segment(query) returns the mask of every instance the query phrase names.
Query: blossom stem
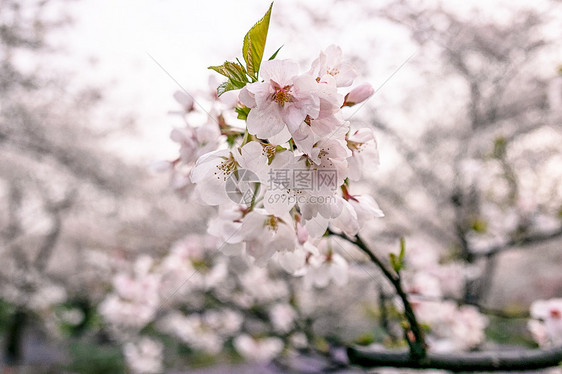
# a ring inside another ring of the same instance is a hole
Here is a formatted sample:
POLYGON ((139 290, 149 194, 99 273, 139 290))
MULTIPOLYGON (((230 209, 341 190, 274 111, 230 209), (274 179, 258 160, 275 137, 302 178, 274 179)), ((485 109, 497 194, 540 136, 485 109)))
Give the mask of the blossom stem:
POLYGON ((241 147, 245 145, 250 140, 250 136, 247 128, 246 127, 244 134, 243 140, 241 146, 241 147))

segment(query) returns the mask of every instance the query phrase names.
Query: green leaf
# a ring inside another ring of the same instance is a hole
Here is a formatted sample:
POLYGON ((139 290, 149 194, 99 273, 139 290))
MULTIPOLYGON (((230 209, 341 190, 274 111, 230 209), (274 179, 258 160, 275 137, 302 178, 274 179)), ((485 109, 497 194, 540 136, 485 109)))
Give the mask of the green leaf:
POLYGON ((235 143, 237 138, 238 138, 238 135, 234 134, 229 134, 226 139, 229 146, 230 147, 234 146, 235 143))
POLYGON ((282 46, 278 48, 275 52, 268 60, 272 60, 275 59, 276 56, 283 46, 282 44, 282 46))
POLYGON ((237 106, 236 105, 235 110, 238 115, 237 118, 242 120, 246 120, 248 115, 251 109, 243 105, 241 106, 237 106))
POLYGON ((262 19, 257 22, 248 32, 245 36, 242 49, 242 55, 245 61, 248 74, 257 79, 259 70, 263 56, 268 30, 273 3, 272 3, 262 19))
POLYGON ((217 96, 219 97, 224 93, 231 90, 235 90, 239 88, 240 87, 235 86, 230 80, 225 82, 224 82, 217 87, 217 96))
POLYGON ((248 81, 245 68, 241 64, 227 61, 223 65, 217 66, 210 66, 209 68, 228 78, 235 87, 240 88, 243 88, 248 81))
POLYGON ((397 257, 395 253, 390 253, 390 260, 392 268, 394 269, 396 273, 398 273, 403 269, 405 253, 405 239, 401 237, 400 242, 400 252, 398 256, 397 257))
POLYGON ((400 270, 400 264, 398 258, 394 253, 390 253, 390 260, 392 268, 398 273, 400 270))

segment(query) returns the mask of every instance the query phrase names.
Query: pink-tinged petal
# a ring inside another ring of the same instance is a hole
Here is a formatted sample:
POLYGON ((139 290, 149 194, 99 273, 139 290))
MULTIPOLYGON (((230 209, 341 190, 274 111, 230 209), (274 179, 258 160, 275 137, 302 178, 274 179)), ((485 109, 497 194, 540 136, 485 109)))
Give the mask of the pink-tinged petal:
POLYGON ((174 99, 182 106, 185 111, 191 111, 193 108, 194 102, 193 97, 182 91, 175 91, 173 95, 174 99))
POLYGON ((311 95, 317 95, 319 87, 318 83, 315 78, 315 77, 309 74, 303 74, 294 78, 294 84, 295 94, 300 98, 305 98, 311 95))
POLYGON ((217 165, 222 161, 222 157, 226 157, 230 154, 230 150, 217 150, 203 155, 198 159, 194 167, 191 169, 190 176, 192 183, 198 183, 202 181, 210 173, 214 173, 217 165))
POLYGON ((326 194, 323 201, 327 201, 324 203, 316 203, 318 213, 322 216, 328 219, 337 217, 341 214, 343 207, 343 201, 344 201, 341 197, 334 195, 330 195, 326 194))
POLYGON ((267 165, 268 160, 263 152, 263 148, 259 142, 255 141, 251 141, 246 144, 238 151, 232 152, 235 159, 240 166, 240 168, 251 170, 253 172, 257 172, 262 166, 267 165))
POLYGON ((221 239, 221 241, 232 244, 239 243, 244 239, 243 234, 241 229, 242 223, 238 221, 241 215, 236 212, 233 212, 227 216, 221 215, 217 217, 210 220, 208 226, 207 233, 213 236, 221 239))
POLYGON ((325 137, 333 131, 339 126, 343 126, 344 122, 332 115, 325 117, 321 117, 317 119, 311 121, 310 127, 314 133, 321 137, 325 137))
POLYGON ((356 201, 351 200, 350 202, 354 207, 357 212, 358 218, 362 221, 372 218, 379 218, 384 217, 384 214, 375 200, 371 196, 367 195, 359 195, 354 197, 356 201))
POLYGON ((285 215, 294 207, 295 203, 295 198, 294 194, 288 193, 286 189, 281 189, 280 186, 275 186, 273 183, 273 188, 266 191, 264 197, 263 204, 264 202, 264 208, 267 212, 276 216, 281 216, 285 215))
POLYGON ((327 47, 324 52, 326 55, 327 64, 332 65, 339 65, 343 57, 343 53, 341 47, 333 44, 327 47))
POLYGON ((330 75, 325 75, 321 81, 317 85, 317 95, 320 99, 320 108, 321 112, 326 112, 331 114, 339 110, 342 106, 344 102, 344 96, 337 92, 337 88, 336 81, 334 77, 330 75))
POLYGON ((298 249, 292 252, 289 251, 278 252, 277 257, 279 263, 282 268, 289 273, 295 273, 301 269, 305 266, 306 256, 306 252, 302 250, 298 249))
POLYGON ((273 160, 270 165, 270 169, 274 169, 293 168, 292 164, 293 164, 298 161, 295 157, 293 152, 287 151, 282 151, 280 152, 276 152, 275 156, 273 160))
POLYGON ((255 210, 246 215, 243 220, 242 224, 241 229, 246 240, 253 240, 262 237, 264 233, 264 229, 266 217, 266 215, 255 210))
POLYGON ((222 103, 226 108, 233 109, 237 104, 239 100, 239 96, 240 90, 232 90, 225 92, 219 97, 218 96, 218 101, 222 103))
POLYGON ((347 158, 348 164, 348 176, 350 180, 354 181, 358 181, 360 180, 362 176, 363 162, 363 158, 359 157, 355 154, 352 155, 354 156, 347 158))
POLYGON ((297 244, 296 237, 296 233, 292 227, 285 223, 279 223, 277 230, 274 234, 273 239, 267 246, 276 251, 291 251, 295 250, 297 244))
POLYGON ((217 178, 207 178, 196 184, 195 191, 199 197, 202 201, 209 205, 220 205, 231 201, 225 191, 225 183, 217 178))
POLYGON ((309 70, 309 74, 313 76, 315 79, 320 77, 325 74, 324 73, 326 69, 326 54, 322 51, 321 50, 319 57, 313 61, 311 65, 311 69, 309 70))
POLYGON ((352 85, 354 80, 358 75, 356 71, 354 69, 350 64, 342 64, 340 67, 340 71, 337 75, 336 78, 337 86, 340 87, 347 87, 352 85))
POLYGON ((250 111, 247 120, 247 127, 250 134, 255 135, 259 138, 266 139, 279 133, 285 125, 279 112, 279 108, 277 104, 272 101, 270 104, 262 108, 255 108, 250 111))
POLYGON ((247 85, 240 91, 239 98, 240 102, 244 105, 250 108, 255 108, 257 104, 256 105, 255 94, 251 92, 250 92, 248 88, 251 85, 247 85))
POLYGON ((305 154, 310 155, 313 153, 313 146, 319 139, 312 131, 310 126, 303 122, 295 132, 293 132, 293 139, 298 149, 305 154))
POLYGON ((180 144, 188 141, 192 141, 193 135, 193 129, 189 127, 186 127, 182 128, 175 128, 171 131, 170 135, 170 139, 175 142, 180 144))
POLYGON ((292 83, 292 78, 298 75, 299 68, 297 63, 293 61, 289 60, 270 60, 262 63, 260 70, 260 74, 264 81, 268 82, 272 80, 281 86, 284 86, 292 83))
POLYGON ((207 143, 216 142, 220 135, 220 130, 217 124, 213 122, 206 123, 208 124, 200 126, 195 129, 197 140, 200 144, 200 146, 207 143))
POLYGON ((293 105, 289 105, 281 111, 284 123, 286 124, 288 129, 290 133, 296 132, 305 119, 307 114, 306 113, 306 108, 301 109, 293 105))
MULTIPOLYGON (((255 103, 254 107, 261 107, 266 104, 268 104, 272 101, 271 96, 274 92, 274 91, 269 82, 265 83, 266 82, 256 82, 245 86, 250 96, 253 96, 255 103)), ((248 104, 253 104, 250 100, 248 104)))
POLYGON ((362 128, 356 131, 348 137, 348 140, 359 143, 367 143, 373 141, 377 140, 376 139, 374 132, 370 129, 366 128, 362 128))
POLYGON ((332 220, 332 225, 344 232, 348 236, 352 237, 357 234, 359 230, 359 226, 358 217, 356 212, 352 205, 348 202, 344 200, 343 203, 343 207, 340 215, 332 220))
POLYGON ((284 126, 282 130, 276 135, 274 135, 268 138, 269 142, 274 145, 282 145, 287 142, 291 139, 291 134, 288 130, 286 126, 284 126))
POLYGON ((315 217, 308 220, 303 223, 308 232, 310 237, 317 238, 322 237, 328 228, 329 220, 319 215, 315 217))

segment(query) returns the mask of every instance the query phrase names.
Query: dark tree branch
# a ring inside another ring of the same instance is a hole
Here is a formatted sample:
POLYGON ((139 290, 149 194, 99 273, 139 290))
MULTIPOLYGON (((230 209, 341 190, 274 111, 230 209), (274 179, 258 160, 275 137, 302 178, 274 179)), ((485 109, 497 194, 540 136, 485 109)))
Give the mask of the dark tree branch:
POLYGON ((430 353, 422 360, 413 359, 406 351, 395 352, 386 350, 361 347, 349 347, 348 356, 351 363, 363 367, 387 367, 421 369, 435 369, 448 370, 453 372, 474 371, 517 371, 534 370, 557 366, 562 360, 562 346, 548 349, 536 349, 517 351, 447 353, 446 354, 430 353))
POLYGON ((71 207, 76 197, 76 191, 74 190, 66 194, 66 196, 61 201, 54 203, 49 201, 49 199, 44 193, 44 199, 47 200, 46 209, 50 214, 53 221, 52 227, 45 237, 36 257, 34 264, 40 272, 44 271, 47 266, 57 242, 61 234, 63 226, 63 222, 61 216, 63 212, 71 207))
POLYGON ((355 245, 366 254, 373 263, 382 271, 384 276, 392 285, 403 304, 404 310, 404 316, 409 324, 404 327, 404 337, 410 348, 410 354, 412 358, 417 360, 425 358, 426 353, 426 348, 424 335, 412 307, 407 295, 402 286, 400 274, 396 273, 380 260, 376 254, 372 251, 369 248, 357 234, 353 240, 344 234, 341 234, 330 231, 331 235, 338 236, 355 245))
POLYGON ((411 297, 421 301, 439 302, 450 301, 457 303, 459 305, 468 305, 472 306, 476 308, 482 313, 487 315, 496 317, 504 319, 525 319, 530 318, 530 313, 527 311, 515 311, 511 312, 499 309, 491 308, 480 304, 476 302, 466 302, 465 300, 452 297, 433 297, 415 294, 409 294, 411 297))
POLYGON ((549 232, 541 233, 513 239, 504 244, 491 247, 487 250, 480 252, 476 252, 472 254, 476 257, 493 257, 505 251, 519 247, 522 247, 537 244, 555 239, 562 237, 562 227, 549 232))

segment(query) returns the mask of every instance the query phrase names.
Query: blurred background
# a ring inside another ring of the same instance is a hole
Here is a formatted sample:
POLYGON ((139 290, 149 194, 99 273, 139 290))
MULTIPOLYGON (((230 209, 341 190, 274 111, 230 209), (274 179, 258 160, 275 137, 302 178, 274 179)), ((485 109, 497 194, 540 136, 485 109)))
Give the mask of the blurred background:
MULTIPOLYGON (((210 246, 202 237, 211 211, 171 188, 169 174, 152 172, 155 161, 176 159, 179 147, 168 138, 172 128, 185 126, 181 105, 172 98, 175 91, 185 89, 205 108, 217 84, 207 67, 239 56, 243 36, 270 5, 263 1, 218 1, 0 0, 0 337, 3 373, 113 373, 256 372, 287 372, 284 361, 261 360, 276 351, 274 343, 241 348, 246 331, 276 337, 290 351, 284 359, 307 358, 296 371, 322 372, 326 365, 341 371, 346 365, 301 348, 311 346, 324 353, 331 344, 370 343, 399 344, 384 337, 385 284, 359 253, 344 255, 351 264, 348 285, 308 289, 274 269, 267 273, 253 272, 244 264, 199 252, 210 246), (183 281, 153 285, 150 271, 186 252, 192 268, 201 273, 178 293, 183 281), (147 297, 116 323, 115 313, 124 307, 111 304, 112 296, 129 292, 133 290, 147 297), (251 357, 260 364, 242 364, 251 357), (148 317, 140 316, 148 305, 148 317)), ((329 44, 338 44, 359 72, 358 83, 370 82, 376 90, 374 97, 351 113, 353 126, 375 129, 382 163, 357 189, 374 195, 387 217, 368 224, 362 233, 381 254, 395 251, 402 236, 418 258, 431 257, 437 265, 453 264, 463 270, 462 284, 452 294, 487 316, 485 348, 508 345, 536 346, 525 322, 531 301, 562 296, 562 5, 559 1, 313 1, 279 0, 274 5, 265 55, 284 45, 277 58, 295 58, 304 70, 329 44)))

